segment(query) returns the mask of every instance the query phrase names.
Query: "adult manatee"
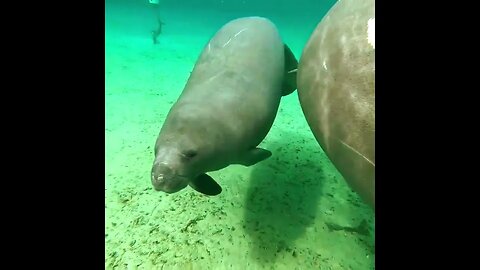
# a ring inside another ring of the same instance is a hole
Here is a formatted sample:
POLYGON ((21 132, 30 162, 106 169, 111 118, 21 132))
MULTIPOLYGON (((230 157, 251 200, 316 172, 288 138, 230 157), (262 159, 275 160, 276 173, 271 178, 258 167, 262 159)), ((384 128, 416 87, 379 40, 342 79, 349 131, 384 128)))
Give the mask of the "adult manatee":
POLYGON ((374 0, 342 0, 337 2, 317 26, 305 47, 299 62, 297 82, 299 99, 307 121, 317 140, 327 155, 352 188, 359 193, 362 198, 375 208, 375 98, 374 91, 375 69, 375 15, 374 0))
POLYGON ((297 61, 291 51, 283 42, 274 24, 267 19, 259 17, 247 17, 233 20, 222 27, 205 46, 193 70, 181 95, 170 110, 157 138, 155 146, 155 157, 151 173, 151 181, 156 190, 171 193, 181 190, 188 185, 203 194, 216 195, 222 191, 221 187, 205 173, 222 169, 232 164, 239 164, 250 166, 271 156, 271 152, 257 147, 270 130, 276 115, 282 95, 291 94, 296 88, 296 73, 291 71, 297 69, 297 61))

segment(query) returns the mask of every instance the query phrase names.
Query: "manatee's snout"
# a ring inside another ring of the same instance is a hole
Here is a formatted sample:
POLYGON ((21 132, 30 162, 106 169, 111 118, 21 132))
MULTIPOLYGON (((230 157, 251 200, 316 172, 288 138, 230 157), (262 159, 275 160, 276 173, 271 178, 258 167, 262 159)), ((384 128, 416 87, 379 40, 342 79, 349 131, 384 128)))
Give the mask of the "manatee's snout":
POLYGON ((184 188, 188 185, 188 179, 184 177, 178 175, 172 167, 165 163, 159 162, 155 162, 153 165, 151 175, 151 179, 153 187, 158 191, 163 191, 167 193, 174 193, 184 188))

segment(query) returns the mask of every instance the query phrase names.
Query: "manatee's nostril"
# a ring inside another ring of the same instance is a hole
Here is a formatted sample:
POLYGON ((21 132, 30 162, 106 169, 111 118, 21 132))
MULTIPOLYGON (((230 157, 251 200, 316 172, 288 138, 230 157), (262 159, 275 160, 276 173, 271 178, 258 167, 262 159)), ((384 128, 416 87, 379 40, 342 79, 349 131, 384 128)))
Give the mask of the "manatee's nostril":
POLYGON ((165 162, 154 162, 152 170, 151 180, 155 190, 159 191, 163 191, 168 193, 172 193, 176 192, 180 190, 188 185, 188 180, 184 177, 179 177, 175 169, 170 166, 172 165, 165 162))
POLYGON ((159 175, 156 180, 157 182, 161 182, 164 178, 164 176, 163 175, 159 175))
POLYGON ((174 173, 174 171, 167 164, 163 163, 159 163, 155 165, 155 174, 157 175, 157 179, 159 177, 166 178, 173 177, 174 173))
POLYGON ((161 186, 168 185, 168 182, 175 177, 175 173, 173 169, 166 163, 162 162, 155 162, 153 166, 151 175, 152 183, 156 186, 161 186))

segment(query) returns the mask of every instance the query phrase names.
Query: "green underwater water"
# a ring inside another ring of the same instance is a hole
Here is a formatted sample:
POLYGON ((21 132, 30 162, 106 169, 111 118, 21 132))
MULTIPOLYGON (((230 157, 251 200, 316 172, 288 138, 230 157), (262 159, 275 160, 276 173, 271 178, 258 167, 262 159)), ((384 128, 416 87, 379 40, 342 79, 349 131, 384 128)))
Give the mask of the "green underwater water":
POLYGON ((251 167, 233 165, 210 174, 222 185, 223 191, 219 196, 207 197, 188 188, 174 194, 167 194, 153 190, 150 180, 154 143, 168 111, 183 89, 197 57, 210 37, 227 21, 238 17, 255 15, 268 17, 276 24, 284 40, 299 60, 304 45, 315 27, 335 1, 306 0, 294 1, 228 1, 197 1, 160 0, 160 10, 155 10, 147 0, 105 1, 105 141, 105 269, 374 269, 375 252, 374 213, 348 186, 317 143, 303 116, 296 92, 283 98, 274 125, 260 147, 273 151, 272 157, 251 167), (164 25, 157 44, 153 44, 151 32, 156 26, 156 11, 160 14, 164 25))

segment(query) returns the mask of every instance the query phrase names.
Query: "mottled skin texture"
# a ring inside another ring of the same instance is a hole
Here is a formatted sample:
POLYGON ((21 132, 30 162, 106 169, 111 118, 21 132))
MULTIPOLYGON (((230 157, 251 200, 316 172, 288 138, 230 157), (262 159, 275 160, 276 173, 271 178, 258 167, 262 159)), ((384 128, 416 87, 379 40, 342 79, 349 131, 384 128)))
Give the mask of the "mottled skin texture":
POLYGON ((374 88, 375 66, 375 56, 374 41, 368 39, 369 20, 374 22, 374 0, 341 0, 332 8, 324 19, 318 25, 305 47, 299 62, 297 82, 300 102, 308 123, 319 143, 333 163, 349 184, 368 203, 375 209, 375 99, 374 88))
POLYGON ((195 189, 205 194, 214 195, 219 194, 219 190, 209 192, 197 187, 208 181, 208 177, 199 177, 205 173, 221 169, 233 164, 252 165, 270 156, 270 152, 256 147, 266 136, 272 125, 278 109, 282 93, 287 94, 296 89, 282 89, 285 84, 286 68, 297 68, 295 58, 293 67, 286 67, 284 45, 276 28, 269 20, 257 17, 235 19, 223 26, 212 38, 204 48, 181 95, 168 114, 156 142, 154 164, 152 168, 152 183, 155 189, 171 193, 181 190, 189 184, 195 189))

